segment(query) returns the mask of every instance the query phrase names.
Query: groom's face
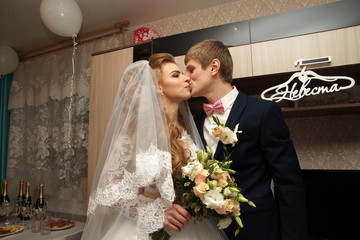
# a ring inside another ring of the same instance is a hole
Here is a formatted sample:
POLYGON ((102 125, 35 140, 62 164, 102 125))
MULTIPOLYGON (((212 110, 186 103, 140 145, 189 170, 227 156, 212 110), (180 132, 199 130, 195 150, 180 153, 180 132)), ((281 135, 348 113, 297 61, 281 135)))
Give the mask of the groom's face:
POLYGON ((207 97, 208 92, 211 88, 211 83, 212 79, 211 74, 211 67, 210 65, 204 69, 202 68, 201 63, 195 60, 191 59, 186 63, 186 75, 190 77, 190 81, 192 90, 191 95, 193 97, 207 97))

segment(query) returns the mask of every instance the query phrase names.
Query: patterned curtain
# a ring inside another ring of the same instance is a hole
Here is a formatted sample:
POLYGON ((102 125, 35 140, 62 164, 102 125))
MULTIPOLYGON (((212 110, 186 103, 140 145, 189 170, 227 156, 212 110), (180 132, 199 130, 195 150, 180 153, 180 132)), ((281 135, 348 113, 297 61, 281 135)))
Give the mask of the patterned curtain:
POLYGON ((91 53, 121 46, 123 41, 120 35, 113 36, 77 46, 75 53, 75 72, 73 72, 72 61, 73 48, 69 48, 31 58, 20 63, 18 69, 14 73, 9 102, 9 109, 11 110, 7 175, 9 182, 9 196, 13 199, 17 196, 20 180, 30 181, 32 198, 35 203, 38 195, 40 181, 44 182, 45 198, 48 198, 48 211, 81 215, 85 215, 87 207, 86 191, 87 181, 87 149, 89 102, 91 53))

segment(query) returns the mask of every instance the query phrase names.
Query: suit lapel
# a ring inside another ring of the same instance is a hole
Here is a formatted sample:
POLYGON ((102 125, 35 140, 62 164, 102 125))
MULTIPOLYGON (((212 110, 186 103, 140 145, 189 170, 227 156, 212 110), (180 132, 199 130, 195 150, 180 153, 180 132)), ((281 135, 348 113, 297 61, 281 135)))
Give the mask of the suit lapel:
POLYGON ((198 128, 200 137, 202 142, 205 148, 206 144, 207 145, 206 141, 204 137, 204 123, 206 116, 205 112, 202 112, 200 116, 200 121, 197 123, 200 124, 196 127, 198 128))
MULTIPOLYGON (((233 130, 235 127, 235 126, 239 121, 241 115, 247 104, 247 96, 240 91, 239 92, 237 98, 236 98, 232 107, 228 118, 225 124, 227 127, 233 130)), ((218 159, 219 154, 222 152, 223 146, 223 144, 220 140, 213 158, 218 159)), ((203 120, 202 125, 204 122, 203 120)), ((227 148, 229 149, 228 145, 227 148)))

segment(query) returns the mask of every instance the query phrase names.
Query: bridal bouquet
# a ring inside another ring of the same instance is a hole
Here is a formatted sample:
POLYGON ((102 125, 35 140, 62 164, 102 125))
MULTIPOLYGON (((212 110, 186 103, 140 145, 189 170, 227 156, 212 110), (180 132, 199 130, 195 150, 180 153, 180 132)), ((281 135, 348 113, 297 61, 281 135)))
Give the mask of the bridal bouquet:
POLYGON ((229 168, 232 161, 229 158, 230 156, 224 147, 224 158, 222 162, 212 158, 212 154, 208 146, 206 151, 199 150, 197 153, 197 158, 190 160, 187 165, 182 168, 182 176, 177 176, 180 184, 176 191, 177 196, 180 196, 182 200, 182 205, 194 218, 195 222, 201 221, 206 218, 213 218, 218 219, 218 229, 226 229, 234 219, 239 227, 235 233, 235 237, 243 226, 240 216, 240 203, 247 203, 255 208, 255 204, 244 197, 231 175, 236 172, 229 168))
MULTIPOLYGON (((188 161, 187 165, 182 167, 182 175, 176 176, 179 181, 179 185, 176 190, 176 195, 181 198, 182 205, 193 217, 195 222, 199 222, 205 219, 215 219, 218 221, 217 225, 219 229, 226 229, 234 219, 239 226, 235 233, 235 237, 243 226, 240 216, 240 203, 246 203, 253 207, 256 207, 254 203, 244 197, 231 174, 235 174, 235 171, 230 168, 232 162, 225 146, 224 147, 224 159, 220 161, 213 158, 210 148, 206 145, 206 151, 200 150, 197 151, 197 157, 188 161)), ((237 141, 236 134, 242 132, 237 130, 238 124, 233 131, 220 123, 218 117, 213 117, 217 127, 213 129, 213 135, 218 138, 225 144, 230 144, 234 145, 237 141)), ((152 240, 159 240, 170 239, 170 237, 164 229, 151 234, 152 240)))

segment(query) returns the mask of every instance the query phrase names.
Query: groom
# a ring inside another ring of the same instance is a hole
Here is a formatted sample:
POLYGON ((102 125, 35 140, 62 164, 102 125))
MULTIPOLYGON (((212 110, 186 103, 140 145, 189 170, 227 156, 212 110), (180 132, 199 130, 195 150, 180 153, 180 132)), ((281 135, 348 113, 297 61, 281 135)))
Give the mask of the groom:
MULTIPOLYGON (((232 223, 225 231, 229 239, 254 240, 302 240, 307 238, 307 227, 305 194, 302 176, 295 150, 292 142, 289 137, 289 130, 284 121, 280 107, 276 103, 247 96, 231 85, 233 68, 232 58, 227 48, 222 42, 215 40, 205 40, 195 45, 189 49, 185 57, 185 62, 192 89, 192 97, 205 97, 211 105, 194 118, 204 144, 212 148, 215 159, 222 160, 223 143, 211 134, 211 129, 216 126, 211 116, 217 116, 221 122, 233 130, 238 123, 242 133, 237 133, 238 141, 234 147, 226 145, 228 151, 232 153, 231 158, 233 162, 231 166, 236 172, 235 179, 239 187, 243 189, 244 196, 256 204, 256 209, 245 204, 241 205, 241 218, 244 226, 235 238, 234 234, 238 224, 232 223), (270 187, 272 180, 274 184, 274 193, 270 187), (215 109, 210 108, 214 105, 215 109)), ((174 205, 167 213, 164 225, 170 229, 165 223, 177 220, 179 230, 186 224, 189 218, 185 210, 178 205, 174 205)))

